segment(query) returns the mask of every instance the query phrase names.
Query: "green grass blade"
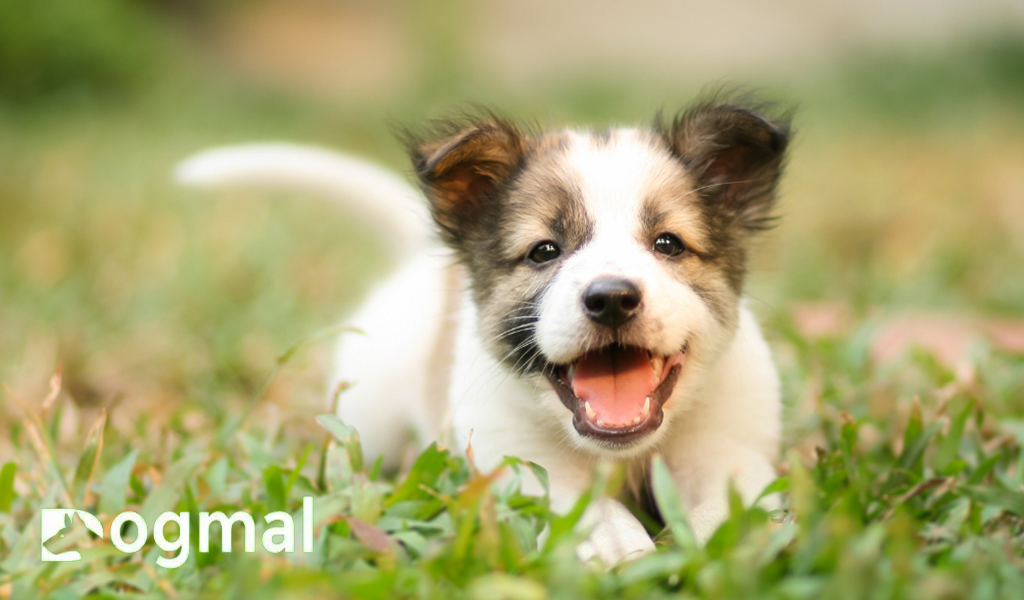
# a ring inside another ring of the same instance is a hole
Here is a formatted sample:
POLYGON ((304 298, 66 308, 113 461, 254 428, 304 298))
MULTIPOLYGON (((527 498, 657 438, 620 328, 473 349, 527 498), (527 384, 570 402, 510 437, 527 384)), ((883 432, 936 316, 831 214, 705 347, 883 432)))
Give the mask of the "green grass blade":
POLYGON ((101 457, 104 441, 104 433, 107 416, 104 410, 91 429, 87 437, 86 444, 77 464, 72 482, 72 486, 76 493, 76 506, 85 506, 90 486, 101 457))
POLYGON ((296 464, 296 466, 289 476, 285 485, 284 495, 286 499, 289 497, 294 486, 298 480, 305 465, 314 447, 312 443, 306 445, 296 464))
POLYGON ((678 546, 684 549, 689 550, 696 548, 697 544, 687 519, 685 506, 684 507, 674 480, 662 456, 657 454, 652 460, 651 469, 651 481, 654 498, 661 515, 678 546))
POLYGON ((283 511, 286 507, 286 498, 285 485, 281 469, 277 465, 272 465, 265 470, 263 476, 267 494, 267 507, 269 512, 283 511))
POLYGON ((11 507, 16 496, 14 488, 14 479, 16 472, 16 464, 12 461, 4 464, 0 471, 0 512, 5 513, 10 513, 11 507))
POLYGON ((189 454, 173 463, 166 472, 161 482, 149 492, 139 512, 147 523, 153 523, 159 514, 171 510, 177 505, 182 488, 188 476, 207 458, 201 454, 189 454))
POLYGON ((126 496, 132 471, 139 453, 137 449, 131 452, 109 470, 101 483, 99 505, 101 514, 112 516, 123 510, 126 504, 126 496))
POLYGON ((941 440, 934 461, 935 468, 940 472, 944 472, 956 460, 960 457, 960 446, 966 424, 974 410, 975 406, 973 402, 969 402, 965 408, 951 419, 949 430, 941 440))
POLYGON ((400 502, 410 500, 422 500, 431 499, 430 495, 420 487, 424 486, 431 488, 436 487, 437 480, 446 467, 448 459, 448 451, 439 449, 436 443, 430 445, 415 461, 408 475, 396 492, 387 500, 386 505, 390 507, 400 502))

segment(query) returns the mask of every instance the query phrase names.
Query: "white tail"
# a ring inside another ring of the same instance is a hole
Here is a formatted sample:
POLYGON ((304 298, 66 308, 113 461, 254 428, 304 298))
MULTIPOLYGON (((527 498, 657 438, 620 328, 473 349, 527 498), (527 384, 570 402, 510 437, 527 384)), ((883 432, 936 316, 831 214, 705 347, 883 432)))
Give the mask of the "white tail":
POLYGON ((202 152, 187 159, 176 167, 174 177, 179 184, 207 189, 246 186, 305 191, 333 200, 352 210, 369 225, 375 227, 383 238, 398 239, 401 243, 388 245, 402 255, 397 258, 408 258, 433 243, 432 227, 422 194, 396 174, 368 161, 322 148, 281 143, 264 143, 218 148, 202 152))

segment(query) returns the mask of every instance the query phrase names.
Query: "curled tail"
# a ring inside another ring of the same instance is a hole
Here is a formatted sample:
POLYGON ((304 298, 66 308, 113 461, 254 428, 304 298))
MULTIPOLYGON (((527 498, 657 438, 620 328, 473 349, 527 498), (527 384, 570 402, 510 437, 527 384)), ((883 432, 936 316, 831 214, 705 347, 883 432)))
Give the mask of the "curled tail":
POLYGON ((202 152, 187 159, 176 167, 174 177, 177 182, 187 186, 210 189, 244 186, 309 192, 337 202, 377 229, 381 238, 390 239, 400 236, 401 243, 388 246, 400 249, 403 259, 434 244, 433 230, 422 194, 396 174, 368 161, 326 149, 282 143, 264 143, 217 148, 202 152))

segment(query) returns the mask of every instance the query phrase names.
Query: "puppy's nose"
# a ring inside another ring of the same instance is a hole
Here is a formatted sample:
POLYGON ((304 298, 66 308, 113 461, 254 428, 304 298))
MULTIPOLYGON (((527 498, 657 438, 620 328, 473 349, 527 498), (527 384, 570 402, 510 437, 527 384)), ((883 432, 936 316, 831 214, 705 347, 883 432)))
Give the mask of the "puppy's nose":
POLYGON ((594 321, 610 328, 615 329, 626 323, 635 316, 641 303, 641 294, 636 285, 624 278, 604 277, 594 280, 583 294, 583 304, 585 313, 594 321))

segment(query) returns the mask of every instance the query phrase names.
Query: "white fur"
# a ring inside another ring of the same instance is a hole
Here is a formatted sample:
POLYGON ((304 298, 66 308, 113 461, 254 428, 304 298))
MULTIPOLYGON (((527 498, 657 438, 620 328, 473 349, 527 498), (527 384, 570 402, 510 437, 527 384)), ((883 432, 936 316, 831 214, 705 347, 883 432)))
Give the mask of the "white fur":
MULTIPOLYGON (((436 249, 406 263, 400 271, 374 291, 350 323, 366 331, 366 336, 346 336, 340 344, 330 389, 345 380, 356 384, 342 398, 338 414, 360 431, 367 455, 384 454, 389 465, 398 465, 410 429, 418 432, 423 443, 441 435, 460 451, 471 444, 477 467, 490 470, 510 455, 538 463, 548 471, 554 509, 567 510, 587 486, 595 464, 602 459, 644 458, 661 451, 688 508, 696 537, 705 541, 727 514, 726 489, 731 479, 746 502, 752 502, 773 478, 780 428, 779 380, 766 343, 751 313, 743 305, 736 330, 724 329, 693 290, 668 275, 645 241, 637 239, 637 215, 646 190, 672 166, 628 130, 619 130, 616 143, 597 146, 578 134, 564 164, 565 174, 579 183, 596 228, 592 241, 567 259, 543 296, 536 338, 545 356, 554 361, 570 360, 603 342, 591 331, 578 301, 583 288, 597 276, 620 274, 638 282, 644 295, 644 315, 631 331, 645 347, 671 353, 688 343, 695 347, 665 408, 665 420, 654 436, 628 451, 610 452, 580 436, 571 425, 571 417, 545 380, 514 376, 486 351, 473 302, 465 290, 446 304, 448 255, 436 249), (424 384, 443 323, 455 318, 457 325, 444 429, 430 418, 424 384)), ((379 167, 326 151, 277 146, 269 153, 229 149, 203 154, 183 165, 181 180, 209 185, 268 182, 301 184, 304 188, 333 192, 372 217, 376 212, 407 211, 411 188, 392 176, 382 177, 379 167)), ((653 549, 653 543, 637 520, 615 500, 601 500, 585 515, 584 523, 594 529, 579 553, 611 564, 653 549)), ((419 228, 423 220, 379 216, 391 226, 419 228)), ((527 493, 541 493, 537 481, 526 481, 527 493)), ((417 239, 428 239, 426 232, 416 232, 417 239)))
MULTIPOLYGON (((619 341, 642 346, 666 356, 677 353, 688 343, 701 352, 690 352, 681 382, 677 385, 672 401, 676 406, 692 398, 682 392, 707 355, 716 356, 720 351, 716 343, 723 334, 707 306, 692 289, 667 274, 662 260, 650 251, 650 241, 640 241, 638 216, 647 191, 672 168, 669 158, 636 139, 632 130, 618 132, 618 143, 608 147, 595 148, 584 136, 576 137, 564 168, 580 185, 588 210, 595 223, 594 239, 563 262, 555 279, 544 293, 537 328, 538 345, 546 357, 556 363, 569 362, 590 349, 603 347, 613 341, 608 332, 594 326, 583 310, 579 300, 587 286, 597 278, 607 276, 623 277, 637 284, 644 299, 644 309, 619 341)), ((663 426, 639 444, 628 449, 627 454, 636 455, 652 449, 671 428, 663 426)), ((600 447, 573 432, 571 422, 562 418, 568 435, 577 444, 600 451, 600 447)), ((556 394, 547 394, 548 404, 565 412, 556 394)), ((673 411, 667 411, 666 420, 671 422, 673 411)))
POLYGON ((365 454, 370 457, 385 456, 385 468, 398 467, 404 450, 417 432, 423 440, 429 441, 438 434, 438 424, 431 423, 420 397, 426 381, 431 343, 438 331, 444 295, 442 272, 449 260, 443 254, 422 256, 408 263, 389 279, 372 291, 360 310, 346 321, 363 333, 346 334, 339 342, 329 383, 332 398, 342 383, 351 384, 351 388, 341 393, 338 405, 338 416, 359 431, 365 454), (410 299, 416 302, 416 310, 409 310, 410 299))

